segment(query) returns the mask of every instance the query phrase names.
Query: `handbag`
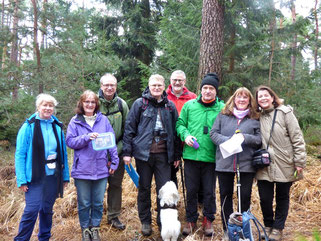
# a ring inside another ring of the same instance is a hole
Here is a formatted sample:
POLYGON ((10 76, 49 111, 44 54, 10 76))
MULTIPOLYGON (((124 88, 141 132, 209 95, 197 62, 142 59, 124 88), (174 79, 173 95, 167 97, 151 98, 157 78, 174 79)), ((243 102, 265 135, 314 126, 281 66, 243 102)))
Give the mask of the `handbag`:
POLYGON ((260 169, 266 167, 270 165, 271 161, 270 155, 268 151, 269 145, 273 130, 275 122, 277 111, 277 109, 275 109, 274 116, 273 115, 272 125, 270 133, 270 136, 267 144, 267 148, 265 149, 259 149, 255 151, 253 155, 252 164, 255 169, 260 169))

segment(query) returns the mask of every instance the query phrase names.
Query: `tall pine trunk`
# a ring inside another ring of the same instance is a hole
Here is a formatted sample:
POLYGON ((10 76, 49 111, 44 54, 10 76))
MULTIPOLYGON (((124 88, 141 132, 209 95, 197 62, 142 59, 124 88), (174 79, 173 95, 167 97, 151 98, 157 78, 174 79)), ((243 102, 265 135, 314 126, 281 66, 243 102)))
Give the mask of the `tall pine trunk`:
MULTIPOLYGON (((10 61, 12 65, 18 66, 18 27, 19 17, 18 12, 19 8, 20 0, 15 0, 14 3, 13 17, 12 34, 12 40, 10 56, 10 61)), ((10 77, 15 83, 12 92, 12 97, 13 101, 17 100, 18 96, 19 83, 17 77, 15 73, 14 72, 10 75, 9 79, 10 77)))
POLYGON ((271 2, 272 6, 271 6, 273 10, 273 14, 272 18, 270 22, 270 32, 272 36, 271 37, 271 49, 270 54, 269 67, 269 71, 268 84, 270 87, 271 83, 273 67, 273 62, 275 47, 275 29, 276 21, 275 10, 274 1, 272 0, 271 2))
POLYGON ((319 32, 318 23, 318 19, 317 10, 318 0, 315 0, 314 14, 315 18, 315 41, 314 58, 314 62, 315 70, 317 70, 318 66, 318 38, 319 32))
POLYGON ((222 74, 222 66, 223 44, 223 39, 224 17, 224 6, 222 0, 203 0, 202 17, 202 21, 200 41, 200 55, 198 77, 198 89, 199 89, 203 76, 210 72, 216 72, 221 80, 222 74))
MULTIPOLYGON (((37 75, 39 75, 41 70, 41 66, 40 53, 38 41, 38 18, 37 5, 36 0, 31 0, 32 2, 34 13, 34 45, 33 43, 34 49, 34 54, 36 55, 37 65, 37 75)), ((39 90, 38 89, 39 93, 43 93, 43 83, 40 77, 38 86, 39 90)))
MULTIPOLYGON (((296 61, 297 43, 297 35, 295 32, 293 35, 292 49, 291 62, 291 82, 294 83, 295 77, 296 61)), ((291 3, 292 22, 292 24, 295 24, 296 22, 296 13, 294 1, 292 0, 291 3)))

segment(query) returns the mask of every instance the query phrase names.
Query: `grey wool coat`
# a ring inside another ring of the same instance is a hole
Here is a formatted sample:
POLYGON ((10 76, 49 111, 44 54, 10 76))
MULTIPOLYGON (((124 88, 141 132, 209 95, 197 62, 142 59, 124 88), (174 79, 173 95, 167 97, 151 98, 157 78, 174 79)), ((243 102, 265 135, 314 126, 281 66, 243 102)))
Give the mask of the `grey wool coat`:
MULTIPOLYGON (((213 142, 218 146, 229 139, 234 135, 236 130, 240 130, 244 137, 244 141, 242 144, 243 151, 237 154, 238 159, 240 167, 240 172, 248 172, 255 173, 256 171, 252 165, 252 159, 254 151, 260 148, 262 143, 261 140, 260 125, 259 120, 251 119, 247 116, 242 119, 238 125, 238 119, 233 115, 225 115, 220 113, 216 119, 210 132, 210 136, 213 142)), ((236 160, 235 155, 233 155, 224 159, 222 155, 219 146, 216 151, 216 171, 225 172, 236 172, 236 160)))

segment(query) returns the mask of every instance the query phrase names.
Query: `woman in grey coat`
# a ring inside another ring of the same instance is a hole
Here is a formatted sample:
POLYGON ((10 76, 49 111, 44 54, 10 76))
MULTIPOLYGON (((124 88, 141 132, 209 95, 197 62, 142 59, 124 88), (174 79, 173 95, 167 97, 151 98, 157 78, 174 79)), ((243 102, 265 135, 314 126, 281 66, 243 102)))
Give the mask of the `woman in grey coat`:
POLYGON ((243 143, 241 144, 243 151, 225 158, 223 158, 220 148, 217 148, 216 153, 216 170, 219 183, 223 225, 224 232, 226 231, 229 215, 233 213, 233 197, 234 181, 237 163, 239 164, 240 171, 241 191, 241 212, 249 210, 251 195, 252 185, 256 170, 252 166, 252 158, 254 151, 261 147, 261 142, 260 125, 258 119, 259 115, 256 109, 257 109, 256 103, 250 91, 246 87, 242 87, 237 89, 227 102, 221 113, 218 116, 211 130, 210 135, 213 142, 218 146, 228 140, 235 135, 240 135, 239 138, 243 139, 243 143))

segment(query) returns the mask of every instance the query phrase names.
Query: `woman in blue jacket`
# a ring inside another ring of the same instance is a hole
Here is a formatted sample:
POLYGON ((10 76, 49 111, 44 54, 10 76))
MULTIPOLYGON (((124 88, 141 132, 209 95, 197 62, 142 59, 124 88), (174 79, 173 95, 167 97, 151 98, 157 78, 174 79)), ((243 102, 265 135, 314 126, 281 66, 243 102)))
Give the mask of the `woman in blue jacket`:
POLYGON ((111 132, 115 134, 109 122, 107 117, 102 114, 99 110, 99 100, 94 92, 87 90, 80 96, 80 100, 78 101, 76 110, 77 114, 71 120, 68 126, 66 138, 67 147, 74 149, 74 160, 71 175, 74 178, 77 191, 78 209, 79 220, 82 231, 82 241, 96 241, 100 240, 99 233, 99 228, 103 212, 103 203, 107 182, 107 177, 114 174, 115 170, 118 168, 119 160, 116 146, 107 150, 93 150, 92 140, 96 139, 101 133, 111 132))
POLYGON ((63 185, 69 183, 69 172, 66 148, 62 127, 62 123, 53 115, 55 106, 57 105, 56 99, 50 95, 46 94, 41 94, 37 96, 36 102, 37 112, 32 115, 27 119, 18 132, 15 157, 15 167, 18 187, 25 193, 25 199, 26 205, 19 226, 19 233, 13 240, 30 240, 38 214, 39 216, 39 227, 38 240, 49 240, 51 234, 53 207, 55 201, 58 196, 63 197, 63 185))

